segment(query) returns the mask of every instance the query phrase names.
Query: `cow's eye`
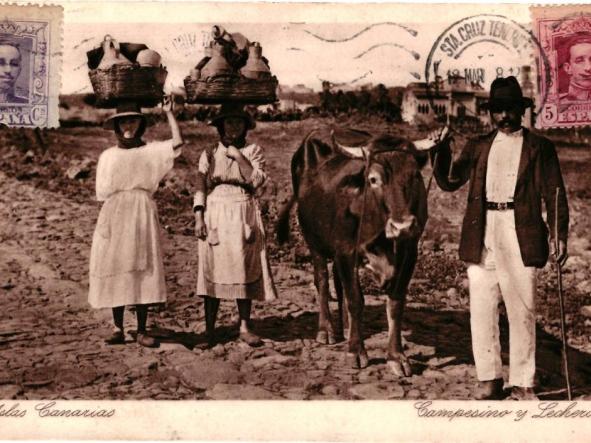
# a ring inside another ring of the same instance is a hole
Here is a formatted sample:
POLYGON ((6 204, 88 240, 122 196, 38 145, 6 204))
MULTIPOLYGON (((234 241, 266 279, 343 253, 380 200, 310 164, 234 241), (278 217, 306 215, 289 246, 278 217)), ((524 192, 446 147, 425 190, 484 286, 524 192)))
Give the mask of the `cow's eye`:
POLYGON ((370 173, 368 177, 368 179, 370 186, 374 187, 378 187, 381 186, 382 182, 382 180, 379 174, 375 173, 370 173))

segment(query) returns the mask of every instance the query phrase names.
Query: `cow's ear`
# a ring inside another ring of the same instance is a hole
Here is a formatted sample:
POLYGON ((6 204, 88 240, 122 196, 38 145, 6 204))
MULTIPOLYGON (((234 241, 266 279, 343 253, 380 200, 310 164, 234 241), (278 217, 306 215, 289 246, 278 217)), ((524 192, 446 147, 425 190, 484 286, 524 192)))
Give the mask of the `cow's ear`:
POLYGON ((346 194, 347 198, 350 199, 349 210, 352 214, 359 216, 361 213, 363 193, 365 182, 364 172, 362 170, 360 173, 347 175, 347 176, 343 178, 339 184, 340 193, 346 194))

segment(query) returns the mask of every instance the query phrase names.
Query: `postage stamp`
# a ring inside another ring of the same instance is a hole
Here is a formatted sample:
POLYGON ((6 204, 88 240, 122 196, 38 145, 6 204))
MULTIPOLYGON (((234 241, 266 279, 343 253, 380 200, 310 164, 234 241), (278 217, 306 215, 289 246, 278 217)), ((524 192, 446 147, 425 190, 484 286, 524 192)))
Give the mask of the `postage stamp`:
POLYGON ((61 85, 60 76, 62 54, 61 49, 61 25, 63 13, 61 6, 11 5, 0 5, 0 124, 12 127, 42 128, 59 126, 58 99, 61 85))
POLYGON ((570 6, 532 7, 532 23, 533 31, 540 43, 539 57, 547 58, 551 69, 541 72, 538 78, 540 92, 546 99, 537 122, 539 128, 568 127, 583 126, 591 123, 591 5, 574 5, 570 6))

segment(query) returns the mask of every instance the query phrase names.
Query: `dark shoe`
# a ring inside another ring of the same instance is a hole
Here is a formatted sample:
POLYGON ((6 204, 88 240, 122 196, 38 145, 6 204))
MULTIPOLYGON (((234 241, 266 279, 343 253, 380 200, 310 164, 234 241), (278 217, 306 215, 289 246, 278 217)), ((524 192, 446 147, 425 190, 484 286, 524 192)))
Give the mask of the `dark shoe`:
POLYGON ((263 343, 262 339, 255 334, 249 331, 245 332, 240 332, 239 338, 244 342, 250 346, 253 347, 259 347, 263 345, 263 343))
POLYGON ((117 330, 113 332, 113 333, 110 337, 105 340, 105 343, 109 345, 118 345, 125 344, 125 335, 123 330, 117 330))
POLYGON ((514 386, 512 389, 510 394, 507 398, 507 400, 528 401, 539 401, 539 399, 536 395, 533 388, 529 387, 529 388, 514 386))
POLYGON ((144 347, 153 348, 158 347, 159 344, 156 339, 147 335, 144 333, 138 333, 137 338, 137 343, 144 347))
POLYGON ((216 333, 206 333, 205 336, 205 341, 199 343, 195 345, 195 348, 203 351, 206 350, 213 348, 218 342, 217 336, 216 333))
POLYGON ((504 393, 503 389, 504 381, 501 377, 500 379, 495 379, 486 381, 482 381, 479 386, 476 390, 474 394, 474 400, 499 400, 504 398, 504 393))

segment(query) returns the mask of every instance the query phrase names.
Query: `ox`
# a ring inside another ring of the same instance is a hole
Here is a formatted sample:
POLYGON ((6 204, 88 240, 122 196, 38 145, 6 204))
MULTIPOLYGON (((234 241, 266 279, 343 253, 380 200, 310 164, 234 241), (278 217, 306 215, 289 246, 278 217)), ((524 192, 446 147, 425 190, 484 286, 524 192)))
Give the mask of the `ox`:
POLYGON ((412 370, 403 352, 401 337, 401 323, 407 288, 417 259, 418 242, 427 220, 427 195, 420 170, 427 160, 426 154, 420 152, 407 140, 389 135, 371 136, 367 134, 364 158, 354 158, 333 138, 332 146, 321 141, 310 133, 293 156, 291 164, 293 196, 280 213, 276 231, 279 243, 287 241, 289 234, 289 215, 293 204, 298 203, 297 214, 302 233, 309 248, 314 269, 314 282, 318 292, 319 318, 317 341, 329 345, 343 338, 343 323, 349 323, 347 363, 356 369, 368 366, 368 358, 363 339, 362 320, 364 300, 358 278, 357 265, 363 262, 371 272, 380 288, 387 293, 388 344, 387 361, 393 372, 399 376, 409 376, 412 370), (329 286, 327 260, 332 260, 334 285, 338 303, 338 319, 333 323, 329 307, 329 286), (343 317, 343 294, 348 316, 343 317))

